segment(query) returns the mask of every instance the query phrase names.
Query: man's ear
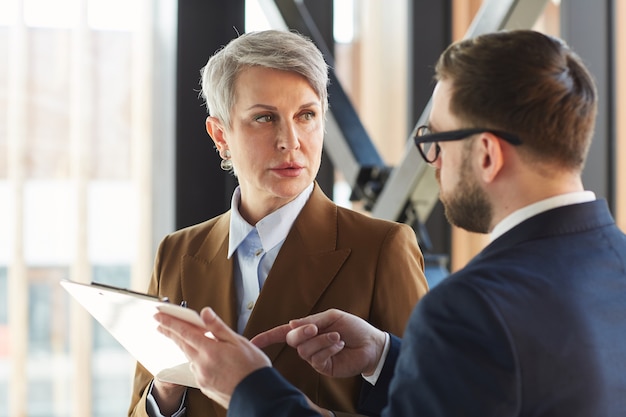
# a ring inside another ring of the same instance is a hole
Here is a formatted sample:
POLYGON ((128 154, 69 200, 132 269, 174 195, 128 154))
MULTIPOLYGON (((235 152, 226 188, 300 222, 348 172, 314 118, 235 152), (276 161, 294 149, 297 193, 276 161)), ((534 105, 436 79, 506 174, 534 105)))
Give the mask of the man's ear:
POLYGON ((501 141, 494 135, 488 132, 484 132, 479 139, 481 160, 480 161, 480 168, 481 176, 484 182, 489 183, 493 182, 500 172, 504 164, 504 156, 501 141))
POLYGON ((217 149, 221 152, 228 149, 227 143, 225 139, 225 133, 224 128, 220 120, 212 116, 208 116, 205 123, 207 132, 212 139, 217 149))

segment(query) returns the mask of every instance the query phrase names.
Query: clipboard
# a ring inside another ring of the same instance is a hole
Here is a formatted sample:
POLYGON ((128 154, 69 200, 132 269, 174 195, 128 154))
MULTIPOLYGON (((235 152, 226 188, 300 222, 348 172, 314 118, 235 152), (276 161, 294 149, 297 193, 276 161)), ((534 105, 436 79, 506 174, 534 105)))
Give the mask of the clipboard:
POLYGON ((63 279, 60 283, 77 302, 83 307, 141 364, 156 378, 160 380, 190 387, 199 388, 189 367, 189 362, 180 348, 170 339, 157 331, 158 323, 153 316, 158 312, 166 313, 199 326, 204 326, 202 319, 195 310, 169 303, 167 300, 126 289, 97 283, 87 284, 63 279))

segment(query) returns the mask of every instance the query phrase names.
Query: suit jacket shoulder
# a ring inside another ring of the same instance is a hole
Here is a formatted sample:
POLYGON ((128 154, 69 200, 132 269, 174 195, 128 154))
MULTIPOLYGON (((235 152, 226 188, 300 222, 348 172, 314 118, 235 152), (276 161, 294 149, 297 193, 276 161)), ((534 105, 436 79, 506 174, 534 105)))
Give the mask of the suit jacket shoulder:
POLYGON ((626 317, 626 237, 615 225, 604 201, 596 201, 553 209, 526 220, 490 244, 463 269, 447 278, 430 292, 418 305, 409 322, 390 389, 389 415, 464 415, 471 416, 590 415, 619 416, 623 414, 626 388, 626 365, 621 358, 626 357, 626 346, 619 340, 626 331, 626 321, 606 319, 610 317, 626 317))

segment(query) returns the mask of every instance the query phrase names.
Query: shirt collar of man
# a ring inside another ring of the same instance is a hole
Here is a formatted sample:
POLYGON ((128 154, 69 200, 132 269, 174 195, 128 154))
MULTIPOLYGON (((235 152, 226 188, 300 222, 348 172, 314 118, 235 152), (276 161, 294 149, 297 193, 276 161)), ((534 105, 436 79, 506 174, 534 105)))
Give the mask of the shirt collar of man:
MULTIPOLYGON (((277 210, 267 215, 256 224, 256 228, 260 238, 264 251, 267 252, 286 238, 295 220, 308 200, 313 190, 314 186, 312 182, 308 187, 303 190, 295 199, 277 210)), ((235 190, 231 202, 231 209, 229 243, 228 258, 231 258, 234 253, 250 232, 255 227, 246 222, 240 214, 238 208, 241 196, 241 192, 239 186, 235 190)))
POLYGON ((517 210, 510 214, 498 223, 494 228, 490 236, 490 241, 493 241, 522 222, 538 214, 558 207, 592 201, 596 199, 595 193, 589 191, 582 191, 563 194, 542 200, 517 210))

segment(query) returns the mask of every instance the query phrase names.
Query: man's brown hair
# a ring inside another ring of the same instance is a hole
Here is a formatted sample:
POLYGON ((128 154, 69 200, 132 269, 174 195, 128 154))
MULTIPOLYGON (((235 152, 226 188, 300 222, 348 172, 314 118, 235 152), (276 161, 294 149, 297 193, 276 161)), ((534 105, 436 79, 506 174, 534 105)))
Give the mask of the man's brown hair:
POLYGON ((580 59, 562 40, 530 30, 516 30, 491 33, 460 41, 449 46, 441 56, 436 67, 436 79, 452 81, 451 112, 473 127, 497 129, 517 134, 524 143, 519 148, 520 153, 534 161, 556 163, 564 168, 582 170, 593 132, 597 108, 597 93, 592 77, 580 59))

